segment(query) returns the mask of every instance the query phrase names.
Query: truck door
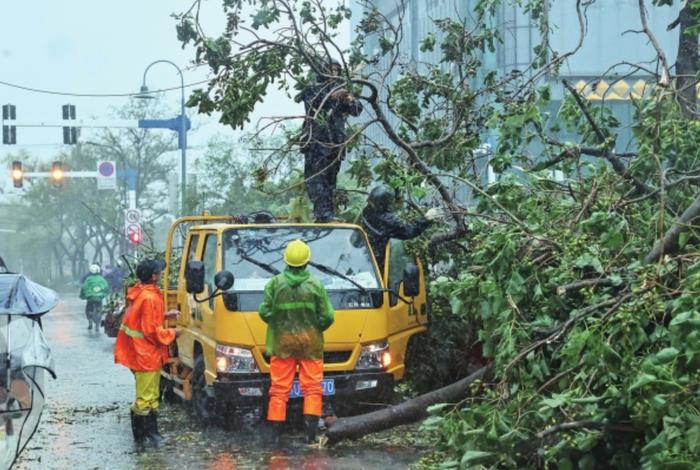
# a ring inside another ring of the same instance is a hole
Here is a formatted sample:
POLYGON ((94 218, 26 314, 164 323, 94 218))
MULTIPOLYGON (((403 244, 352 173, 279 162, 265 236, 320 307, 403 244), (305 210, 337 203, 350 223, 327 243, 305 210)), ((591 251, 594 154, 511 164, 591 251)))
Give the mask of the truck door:
POLYGON ((414 300, 412 305, 404 302, 394 294, 389 293, 389 315, 388 319, 389 333, 391 335, 425 324, 427 320, 425 283, 422 266, 417 259, 406 250, 404 240, 391 239, 388 246, 388 253, 385 270, 385 281, 388 288, 405 298, 403 281, 404 269, 407 264, 412 263, 419 267, 421 292, 414 300))
MULTIPOLYGON (((193 310, 196 306, 191 295, 186 292, 185 279, 185 270, 186 266, 189 261, 199 259, 197 256, 200 236, 197 234, 190 233, 185 245, 186 250, 182 255, 181 265, 179 269, 178 286, 178 301, 179 309, 181 313, 179 318, 178 323, 184 326, 188 326, 192 324, 192 316, 193 310)), ((183 359, 191 361, 193 352, 192 349, 192 341, 178 343, 179 353, 183 359)))
MULTIPOLYGON (((205 291, 201 294, 197 296, 200 298, 205 298, 210 296, 215 289, 214 278, 217 271, 218 236, 216 232, 205 234, 202 256, 201 260, 204 264, 205 278, 205 291)), ((207 301, 198 303, 198 322, 199 327, 206 336, 210 337, 214 336, 215 323, 214 318, 214 305, 215 299, 210 299, 207 301)))

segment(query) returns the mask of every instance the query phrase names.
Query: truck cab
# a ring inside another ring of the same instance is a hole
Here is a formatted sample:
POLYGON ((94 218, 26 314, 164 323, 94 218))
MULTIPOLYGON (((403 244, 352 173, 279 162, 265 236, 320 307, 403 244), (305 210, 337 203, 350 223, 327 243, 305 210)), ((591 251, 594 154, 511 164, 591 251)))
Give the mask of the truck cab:
MULTIPOLYGON (((378 267, 361 227, 350 224, 302 224, 280 223, 247 224, 228 217, 202 216, 179 219, 171 228, 166 255, 167 264, 164 278, 169 285, 164 290, 167 307, 181 310, 176 323, 182 332, 162 373, 166 388, 192 403, 196 416, 205 421, 233 410, 265 409, 269 384, 269 359, 265 350, 266 326, 257 313, 267 281, 285 269, 283 254, 288 243, 296 239, 304 240, 311 248, 312 260, 307 269, 324 284, 335 310, 335 322, 324 334, 324 399, 332 401, 340 414, 360 403, 380 403, 389 401, 395 383, 404 376, 406 350, 410 337, 426 330, 427 320, 425 281, 421 264, 404 250, 402 241, 394 240, 387 246, 386 266, 378 267), (172 239, 177 227, 187 225, 181 256, 173 256, 172 239)), ((289 398, 293 401, 302 396, 296 381, 289 398)))

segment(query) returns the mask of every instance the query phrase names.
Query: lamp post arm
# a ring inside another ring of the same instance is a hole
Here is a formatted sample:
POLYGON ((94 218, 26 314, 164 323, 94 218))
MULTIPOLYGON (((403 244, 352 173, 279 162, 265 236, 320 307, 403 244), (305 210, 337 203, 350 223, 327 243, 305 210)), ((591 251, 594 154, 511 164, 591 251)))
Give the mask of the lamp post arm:
POLYGON ((179 146, 181 150, 181 212, 184 216, 186 201, 186 168, 187 126, 185 111, 184 77, 182 71, 178 65, 169 60, 161 59, 153 62, 146 67, 143 74, 142 86, 146 88, 146 76, 151 67, 160 63, 166 63, 172 65, 177 71, 181 80, 181 104, 180 127, 178 132, 179 138, 179 146))
POLYGON ((181 103, 182 113, 184 116, 184 101, 185 103, 184 94, 184 77, 182 71, 178 65, 173 62, 169 60, 164 59, 160 59, 152 62, 148 65, 144 71, 142 81, 142 85, 145 86, 146 82, 147 74, 151 67, 157 64, 162 63, 166 63, 172 65, 177 71, 180 77, 181 81, 181 103))

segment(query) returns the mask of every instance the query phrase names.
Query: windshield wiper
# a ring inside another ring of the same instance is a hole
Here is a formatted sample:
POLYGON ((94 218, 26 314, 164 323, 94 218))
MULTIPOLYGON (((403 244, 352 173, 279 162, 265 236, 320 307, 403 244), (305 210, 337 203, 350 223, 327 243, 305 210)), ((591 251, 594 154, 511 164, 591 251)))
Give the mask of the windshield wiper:
POLYGON ((369 295, 369 290, 348 276, 328 266, 310 261, 308 264, 314 267, 320 271, 330 275, 334 275, 350 282, 364 293, 369 295))
POLYGON ((244 253, 239 248, 238 255, 243 259, 261 268, 270 273, 275 275, 280 274, 279 270, 273 266, 267 263, 262 262, 250 257, 244 253))

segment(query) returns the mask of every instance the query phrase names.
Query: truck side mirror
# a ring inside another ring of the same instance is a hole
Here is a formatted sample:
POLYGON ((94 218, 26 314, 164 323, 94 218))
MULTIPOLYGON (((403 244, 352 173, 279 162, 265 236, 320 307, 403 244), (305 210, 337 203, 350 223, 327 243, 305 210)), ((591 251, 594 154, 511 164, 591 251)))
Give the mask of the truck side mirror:
POLYGON ((226 270, 222 270, 215 275, 214 282, 215 286, 221 291, 225 291, 229 289, 233 286, 234 282, 234 275, 230 272, 226 270))
POLYGON ((404 268, 403 274, 404 294, 408 297, 414 297, 420 294, 420 280, 419 271, 416 265, 412 263, 407 263, 404 268))
POLYGON ((200 261, 192 260, 187 263, 185 271, 186 291, 191 294, 197 294, 204 291, 205 277, 204 264, 200 261))

